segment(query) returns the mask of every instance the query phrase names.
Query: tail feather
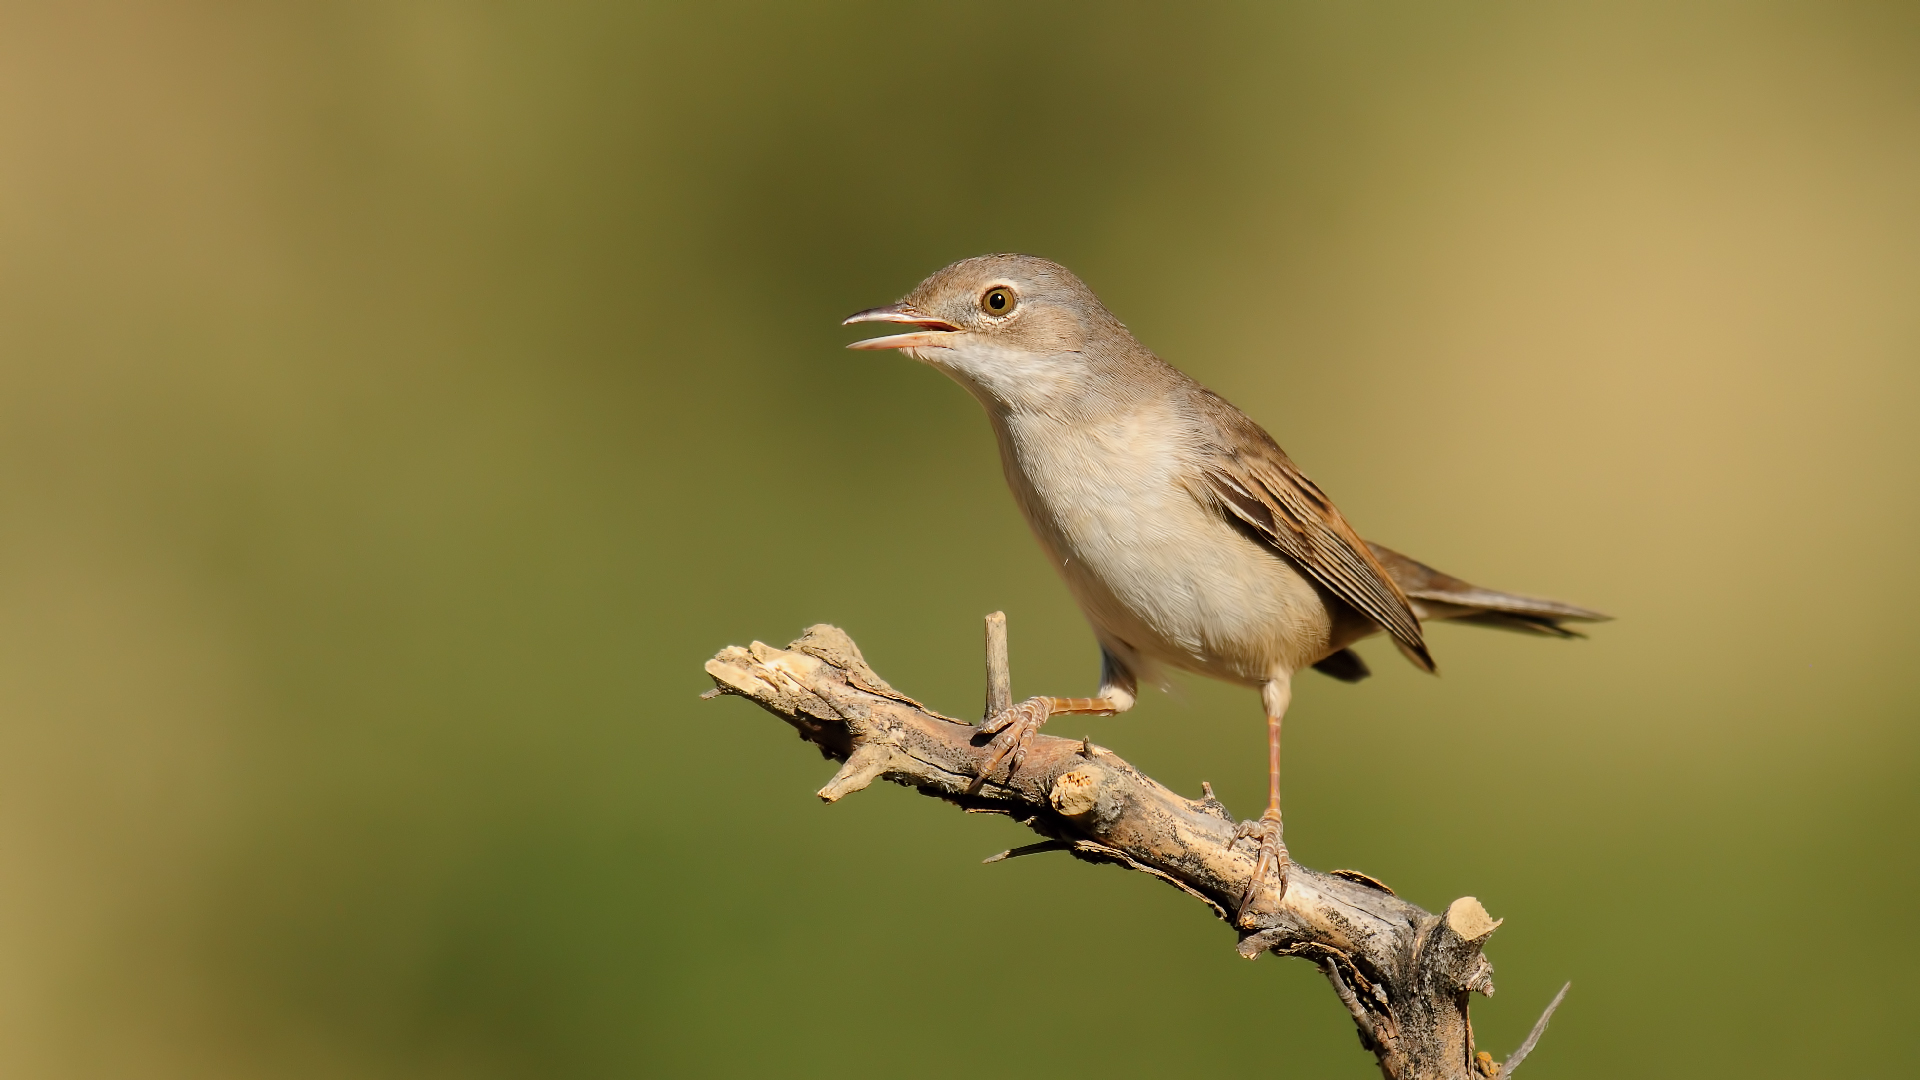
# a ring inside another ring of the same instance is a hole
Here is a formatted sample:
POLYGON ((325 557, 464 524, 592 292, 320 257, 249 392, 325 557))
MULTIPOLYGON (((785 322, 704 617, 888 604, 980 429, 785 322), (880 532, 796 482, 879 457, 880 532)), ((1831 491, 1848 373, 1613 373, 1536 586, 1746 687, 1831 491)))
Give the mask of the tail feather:
POLYGON ((1583 639, 1587 636, 1584 632, 1562 625, 1559 619, 1494 611, 1475 611, 1465 615, 1431 616, 1426 621, 1433 621, 1443 618, 1450 621, 1516 632, 1550 636, 1565 639, 1583 639))
POLYGON ((1562 625, 1563 621, 1592 622, 1608 621, 1612 616, 1558 601, 1498 592, 1470 584, 1370 541, 1369 547, 1401 591, 1407 595, 1421 621, 1450 620, 1563 638, 1584 637, 1581 633, 1562 625))

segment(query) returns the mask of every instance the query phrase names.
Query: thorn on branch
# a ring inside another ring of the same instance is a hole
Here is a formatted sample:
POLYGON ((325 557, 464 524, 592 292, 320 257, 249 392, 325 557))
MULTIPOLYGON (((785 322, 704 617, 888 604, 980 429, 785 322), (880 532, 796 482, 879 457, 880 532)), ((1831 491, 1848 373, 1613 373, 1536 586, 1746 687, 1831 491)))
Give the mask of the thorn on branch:
POLYGON ((987 693, 984 720, 989 720, 1012 706, 1006 615, 997 611, 985 617, 985 656, 987 693))
POLYGON ((1338 996, 1353 1017, 1360 1034, 1363 1048, 1371 1052, 1380 1047, 1376 1028, 1370 1014, 1340 974, 1338 960, 1331 954, 1322 959, 1320 966, 1338 996))
POLYGON ((991 864, 1025 856, 1057 851, 1072 851, 1075 845, 1071 842, 1050 840, 1007 850, 982 860, 982 864, 991 864))
POLYGON ((864 789, 884 772, 889 763, 891 755, 884 747, 872 742, 866 742, 858 745, 847 760, 826 785, 816 793, 823 802, 832 803, 847 795, 864 789))
POLYGON ((1203 798, 1193 805, 1201 810, 1223 821, 1238 825, 1237 821, 1222 801, 1218 799, 1209 782, 1202 781, 1203 798))
POLYGON ((1570 989, 1572 983, 1568 982, 1561 989, 1546 1009, 1522 1044, 1507 1061, 1499 1072, 1502 1077, 1510 1077, 1520 1064, 1535 1048, 1546 1030, 1551 1017, 1560 1005, 1570 989))

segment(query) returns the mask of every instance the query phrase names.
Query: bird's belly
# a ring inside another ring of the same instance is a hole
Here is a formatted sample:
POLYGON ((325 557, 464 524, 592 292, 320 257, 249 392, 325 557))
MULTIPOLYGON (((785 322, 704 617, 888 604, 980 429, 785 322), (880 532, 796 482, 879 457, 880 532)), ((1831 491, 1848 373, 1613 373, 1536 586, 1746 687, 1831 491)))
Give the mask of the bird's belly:
POLYGON ((1103 542, 1082 543, 1063 555, 1061 568, 1072 592, 1095 626, 1146 657, 1181 668, 1252 685, 1311 664, 1326 654, 1330 619, 1315 589, 1281 557, 1225 527, 1205 545, 1159 535, 1107 533, 1103 542))
POLYGON ((1023 512, 1104 643, 1128 655, 1250 685, 1313 663, 1331 651, 1329 608, 1314 585, 1272 548, 1246 536, 1198 501, 1181 482, 1173 462, 1142 451, 1140 439, 1075 440, 1082 445, 1051 449, 1051 459, 1008 470, 1023 512))

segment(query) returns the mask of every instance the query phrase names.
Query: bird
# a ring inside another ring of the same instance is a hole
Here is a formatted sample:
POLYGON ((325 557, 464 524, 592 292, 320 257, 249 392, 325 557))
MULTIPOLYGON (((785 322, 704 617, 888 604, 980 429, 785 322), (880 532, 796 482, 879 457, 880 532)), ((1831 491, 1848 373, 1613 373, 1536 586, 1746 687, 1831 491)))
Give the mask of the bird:
POLYGON ((1610 616, 1561 602, 1483 589, 1360 537, 1330 499, 1253 419, 1150 351, 1066 266, 1032 255, 994 254, 960 260, 930 275, 897 303, 855 312, 843 324, 892 324, 903 331, 852 342, 850 350, 896 350, 949 376, 982 404, 994 430, 1005 477, 1021 514, 1085 615, 1102 652, 1099 688, 1093 697, 1032 696, 983 721, 993 752, 967 791, 971 796, 1005 761, 1009 778, 1019 770, 1030 739, 1052 715, 1117 715, 1135 705, 1139 686, 1174 668, 1259 690, 1268 731, 1268 802, 1260 818, 1238 823, 1232 843, 1257 845, 1254 871, 1234 918, 1244 928, 1261 906, 1284 902, 1289 864, 1281 816, 1281 732, 1296 675, 1309 668, 1350 683, 1370 673, 1352 645, 1382 632, 1417 669, 1436 673, 1422 623, 1445 619, 1562 638, 1582 636, 1565 623, 1605 621, 1610 616))

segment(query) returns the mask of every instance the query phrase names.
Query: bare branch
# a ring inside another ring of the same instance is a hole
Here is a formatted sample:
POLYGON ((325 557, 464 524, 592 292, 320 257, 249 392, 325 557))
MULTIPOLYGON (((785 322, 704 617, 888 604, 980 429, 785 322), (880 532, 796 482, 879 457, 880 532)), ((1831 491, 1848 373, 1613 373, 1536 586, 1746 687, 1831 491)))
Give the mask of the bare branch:
MULTIPOLYGON (((896 690, 871 670, 850 638, 837 628, 817 624, 786 650, 759 643, 725 649, 705 665, 721 693, 747 697, 794 727, 828 756, 846 763, 818 794, 830 803, 883 778, 975 812, 1007 813, 1040 835, 1042 842, 1002 853, 991 861, 1054 850, 1147 873, 1202 901, 1225 921, 1252 880, 1258 850, 1234 837, 1236 820, 1208 789, 1199 801, 1182 797, 1092 742, 1038 735, 1017 771, 1000 770, 972 796, 967 789, 991 758, 989 740, 977 726, 936 713, 896 690)), ((1427 912, 1358 871, 1320 872, 1295 864, 1284 897, 1266 885, 1249 910, 1250 929, 1240 930, 1239 952, 1252 959, 1266 952, 1305 958, 1321 967, 1389 1080, 1477 1080, 1500 1073, 1488 1055, 1475 1055, 1466 1007, 1471 993, 1492 994, 1492 970, 1481 949, 1499 924, 1474 897, 1459 898, 1441 916, 1427 912)), ((988 714, 1011 700, 1003 616, 988 619, 988 714)), ((1546 1017, 1505 1068, 1509 1073, 1532 1048, 1545 1026, 1546 1017)))

